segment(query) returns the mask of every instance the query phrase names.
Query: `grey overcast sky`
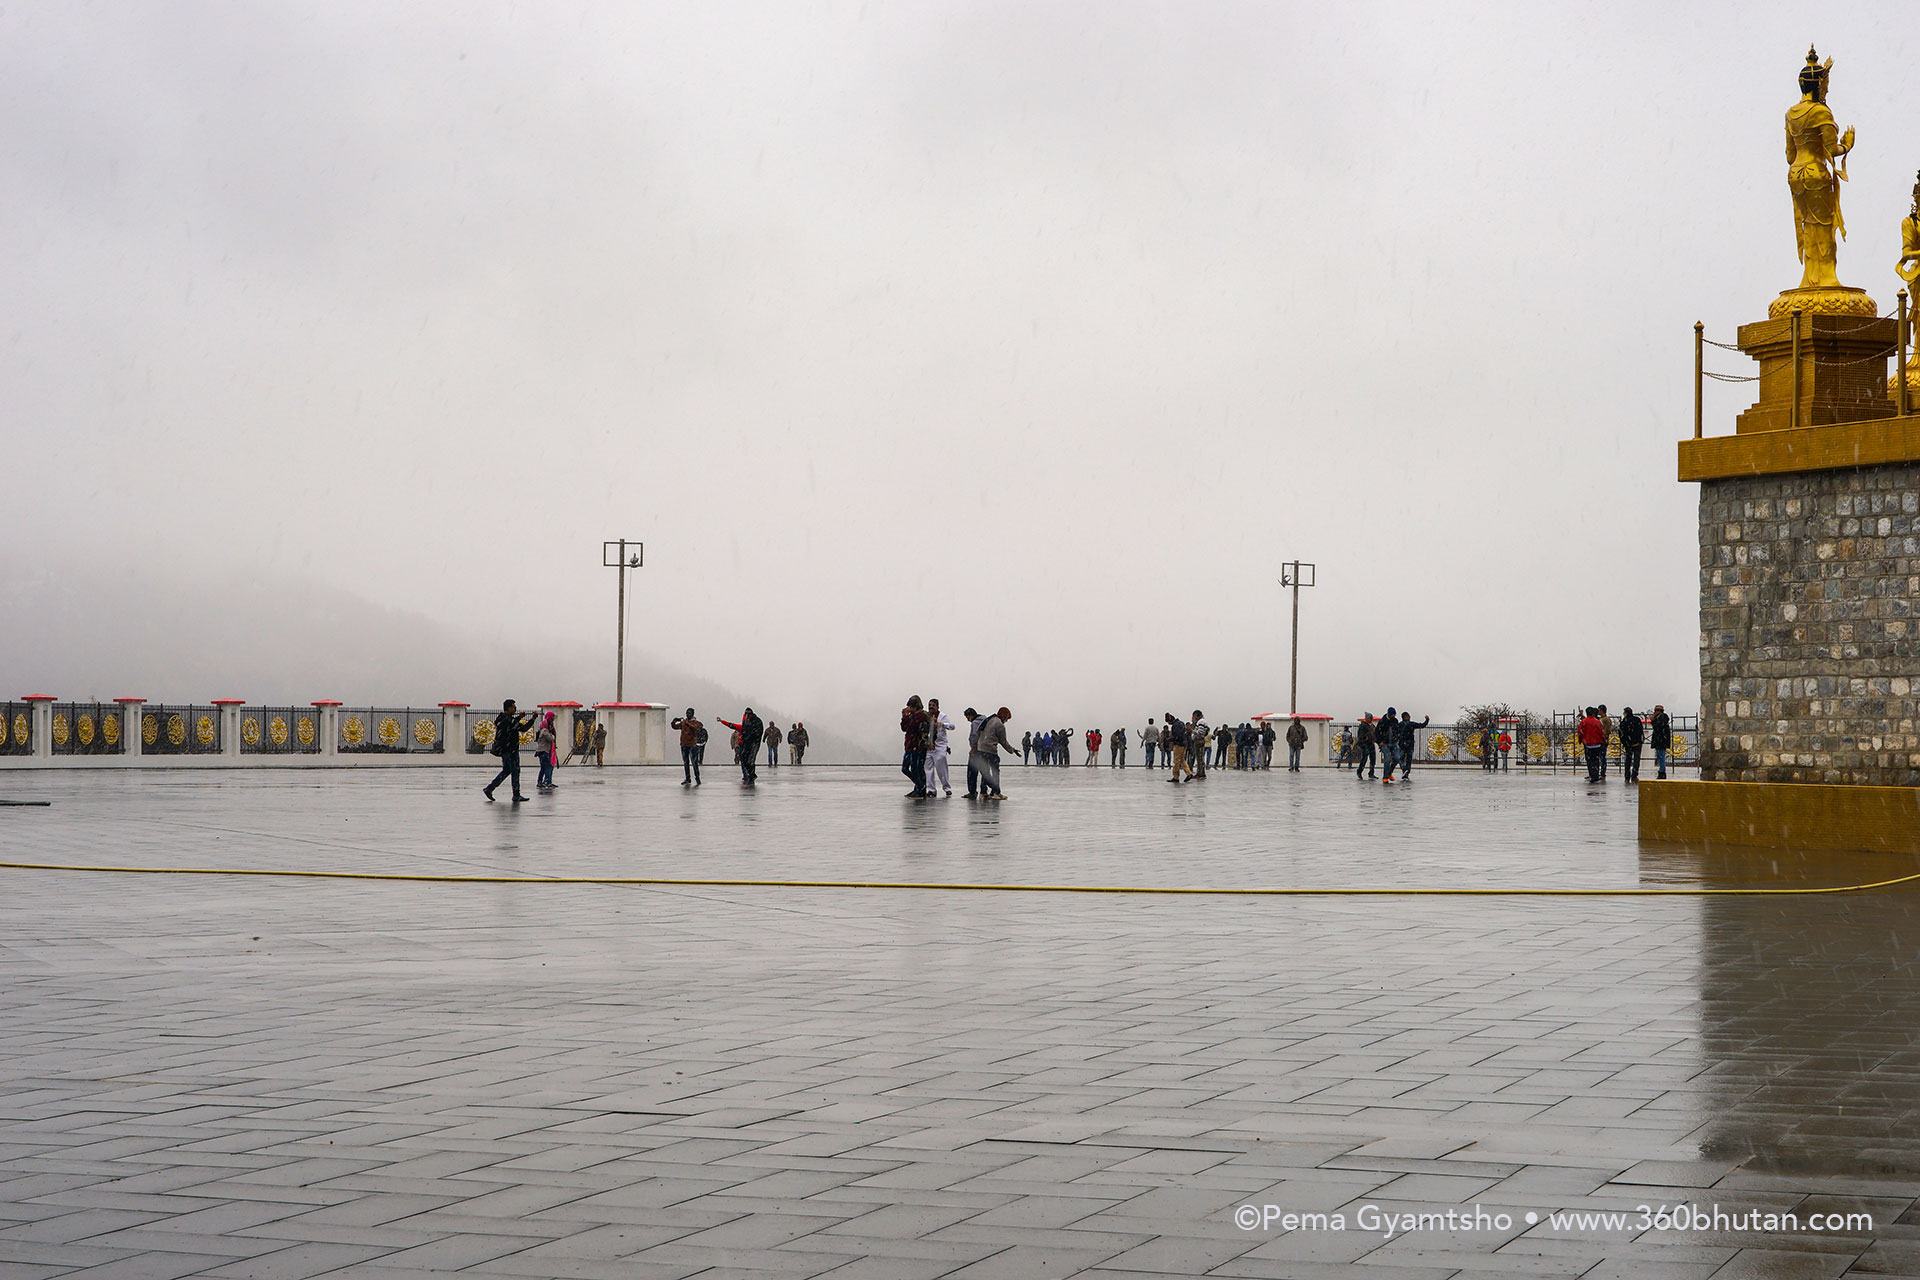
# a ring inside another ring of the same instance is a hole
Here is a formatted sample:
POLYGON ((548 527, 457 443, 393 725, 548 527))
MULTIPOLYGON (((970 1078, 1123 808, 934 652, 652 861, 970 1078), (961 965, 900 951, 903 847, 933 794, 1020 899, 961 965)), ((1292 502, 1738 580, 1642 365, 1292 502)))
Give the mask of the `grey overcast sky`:
MULTIPOLYGON (((236 573, 324 584, 497 641, 604 641, 610 696, 614 590, 601 539, 644 539, 631 643, 655 656, 844 730, 880 736, 906 692, 1015 707, 1017 726, 1129 722, 1174 706, 1234 719, 1286 703, 1287 608, 1275 578, 1295 554, 1320 565, 1302 612, 1302 708, 1348 716, 1392 702, 1448 716, 1463 702, 1695 704, 1695 489, 1676 483, 1674 441, 1690 432, 1692 322, 1725 339, 1798 279, 1780 128, 1809 39, 1835 59, 1831 105, 1857 131, 1840 274, 1893 308, 1899 224, 1920 158, 1914 8, 1896 4, 466 4, 36 3, 0 11, 0 282, 6 301, 0 375, 7 555, 85 586, 91 566, 135 557, 163 581, 236 573)), ((97 619, 148 654, 170 642, 99 599, 97 619)), ((1748 387, 1713 388, 1709 429, 1727 431, 1748 387)), ((0 668, 33 674, 47 658, 0 642, 0 668)))

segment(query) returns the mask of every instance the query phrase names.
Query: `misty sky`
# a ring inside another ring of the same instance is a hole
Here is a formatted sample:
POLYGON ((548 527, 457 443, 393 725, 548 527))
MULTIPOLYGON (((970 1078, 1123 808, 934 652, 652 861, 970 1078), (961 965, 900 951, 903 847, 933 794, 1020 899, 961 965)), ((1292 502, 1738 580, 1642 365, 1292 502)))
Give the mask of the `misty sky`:
MULTIPOLYGON (((1274 579, 1293 555, 1320 565, 1304 605, 1302 707, 1347 717, 1392 702, 1448 717, 1462 703, 1696 702, 1696 489, 1676 483, 1674 442, 1691 431, 1692 322, 1724 340, 1798 278, 1780 127, 1809 38, 1835 59, 1831 104, 1857 130, 1840 275, 1893 309, 1899 225, 1920 160, 1914 9, 1907 5, 741 4, 15 4, 0 12, 0 285, 7 302, 0 379, 10 553, 63 573, 137 556, 164 577, 238 573, 317 581, 502 642, 605 636, 610 697, 614 583, 600 541, 644 539, 631 642, 664 660, 856 733, 914 692, 1015 708, 1016 726, 1130 722, 1174 706, 1232 720, 1286 704, 1287 603, 1274 579)), ((1711 390, 1709 431, 1729 431, 1751 388, 1711 390)))

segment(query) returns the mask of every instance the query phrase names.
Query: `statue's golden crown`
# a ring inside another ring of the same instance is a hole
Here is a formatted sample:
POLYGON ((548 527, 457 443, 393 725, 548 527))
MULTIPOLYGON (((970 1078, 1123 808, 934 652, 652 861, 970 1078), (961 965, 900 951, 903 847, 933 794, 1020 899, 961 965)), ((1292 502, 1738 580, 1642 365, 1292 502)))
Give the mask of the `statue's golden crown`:
POLYGON ((1811 91, 1825 89, 1833 63, 1830 57, 1822 64, 1816 49, 1810 45, 1805 64, 1799 74, 1799 82, 1803 91, 1811 91))

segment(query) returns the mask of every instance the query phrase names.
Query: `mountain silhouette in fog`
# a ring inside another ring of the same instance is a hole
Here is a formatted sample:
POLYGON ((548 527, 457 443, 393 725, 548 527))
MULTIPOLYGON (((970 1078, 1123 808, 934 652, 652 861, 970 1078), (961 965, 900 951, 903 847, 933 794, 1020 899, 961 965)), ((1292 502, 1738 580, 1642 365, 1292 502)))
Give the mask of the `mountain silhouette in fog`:
MULTIPOLYGON (((0 634, 0 698, 44 692, 75 701, 140 695, 152 702, 186 703, 233 696, 257 704, 301 704, 332 697, 353 705, 420 706, 458 699, 485 709, 513 696, 525 709, 546 700, 602 701, 613 698, 613 641, 593 645, 544 613, 535 593, 506 598, 500 606, 527 619, 520 638, 504 644, 481 641, 445 621, 385 607, 311 578, 277 571, 270 577, 231 571, 178 576, 147 565, 49 565, 0 560, 0 599, 6 602, 0 634)), ((735 718, 745 705, 786 729, 795 713, 668 665, 630 642, 625 665, 628 700, 664 702, 676 713, 691 705, 718 734, 707 755, 709 765, 726 765, 725 733, 715 716, 735 718)), ((809 758, 817 763, 872 762, 881 758, 798 709, 812 737, 809 758)))

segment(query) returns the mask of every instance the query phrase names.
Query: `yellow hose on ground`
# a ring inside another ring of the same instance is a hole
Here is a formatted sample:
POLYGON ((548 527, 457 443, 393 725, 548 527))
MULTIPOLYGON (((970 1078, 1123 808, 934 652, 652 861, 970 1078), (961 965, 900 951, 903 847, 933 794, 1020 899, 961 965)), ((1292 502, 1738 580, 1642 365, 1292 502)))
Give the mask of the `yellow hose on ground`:
POLYGON ((1333 888, 1228 888, 865 881, 785 880, 645 877, 449 875, 279 869, 101 866, 3 861, 0 869, 149 875, 265 877, 460 884, 507 884, 953 891, 1018 893, 1249 896, 1782 896, 1854 893, 1888 888, 1920 881, 1920 873, 1869 883, 1825 887, 1679 888, 1395 888, 1373 887, 1333 888))

